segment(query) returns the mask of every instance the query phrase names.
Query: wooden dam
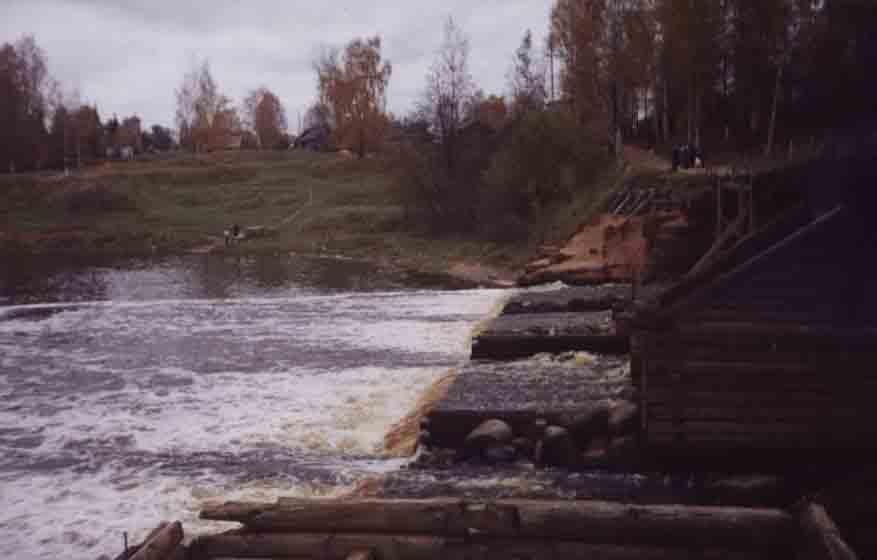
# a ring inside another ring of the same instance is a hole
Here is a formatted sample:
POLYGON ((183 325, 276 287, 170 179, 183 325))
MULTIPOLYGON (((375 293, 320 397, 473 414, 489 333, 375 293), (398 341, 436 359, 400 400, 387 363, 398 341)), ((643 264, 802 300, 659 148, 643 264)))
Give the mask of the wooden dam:
POLYGON ((185 545, 180 524, 162 524, 141 546, 130 549, 119 559, 151 560, 233 558, 417 559, 568 558, 574 559, 779 558, 848 559, 866 557, 875 549, 876 480, 867 474, 866 456, 877 440, 871 392, 877 385, 869 371, 877 352, 877 297, 868 289, 877 237, 871 213, 876 207, 874 161, 858 157, 805 165, 787 172, 794 189, 758 189, 758 183, 716 184, 716 242, 691 271, 672 285, 632 292, 628 285, 580 286, 517 293, 473 340, 471 361, 461 369, 445 395, 422 421, 420 463, 444 449, 462 464, 501 465, 525 464, 530 468, 643 472, 713 469, 749 473, 767 469, 781 476, 798 477, 802 465, 826 467, 788 503, 756 505, 659 504, 586 500, 484 500, 449 496, 427 500, 364 498, 330 501, 279 500, 275 503, 228 503, 201 511, 204 519, 240 523, 239 530, 197 537, 185 545), (825 181, 837 186, 826 193, 825 181))

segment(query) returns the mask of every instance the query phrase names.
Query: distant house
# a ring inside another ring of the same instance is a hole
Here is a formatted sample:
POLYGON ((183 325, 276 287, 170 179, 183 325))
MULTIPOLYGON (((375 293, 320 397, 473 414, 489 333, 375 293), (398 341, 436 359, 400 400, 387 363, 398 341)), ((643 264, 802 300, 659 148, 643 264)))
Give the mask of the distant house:
POLYGON ((115 145, 106 147, 106 159, 118 159, 128 161, 134 159, 135 153, 136 151, 134 147, 129 145, 115 145))
POLYGON ((302 149, 310 151, 324 151, 328 149, 331 130, 327 127, 318 125, 309 128, 305 130, 295 139, 294 148, 298 149, 302 149))

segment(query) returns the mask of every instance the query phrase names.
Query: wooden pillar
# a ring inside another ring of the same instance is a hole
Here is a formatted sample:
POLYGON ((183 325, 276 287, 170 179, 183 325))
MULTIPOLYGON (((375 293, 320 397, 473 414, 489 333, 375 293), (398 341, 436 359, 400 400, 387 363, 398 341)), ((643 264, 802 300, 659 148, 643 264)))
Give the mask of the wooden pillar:
POLYGON ((722 198, 722 192, 721 177, 717 176, 716 181, 716 206, 717 210, 716 219, 716 233, 715 237, 717 241, 721 235, 723 229, 722 198))
POLYGON ((750 176, 748 188, 749 202, 749 227, 750 233, 754 233, 757 227, 756 210, 756 206, 754 192, 754 182, 750 176))
POLYGON ((799 556, 804 559, 821 560, 857 560, 858 556, 841 537, 840 532, 826 511, 821 505, 812 503, 803 507, 799 515, 799 522, 802 534, 802 544, 804 548, 799 556))

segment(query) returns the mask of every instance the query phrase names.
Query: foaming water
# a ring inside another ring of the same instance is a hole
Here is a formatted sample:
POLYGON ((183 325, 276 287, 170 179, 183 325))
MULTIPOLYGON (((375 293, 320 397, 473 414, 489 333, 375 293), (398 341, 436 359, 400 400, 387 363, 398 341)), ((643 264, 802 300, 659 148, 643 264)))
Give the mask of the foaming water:
MULTIPOLYGON (((0 536, 0 558, 92 558, 119 551, 124 530, 135 541, 162 520, 181 519, 190 535, 219 527, 196 519, 198 510, 207 503, 229 499, 273 499, 280 496, 335 496, 364 478, 399 468, 401 461, 381 458, 382 439, 390 426, 409 411, 425 388, 466 357, 471 329, 504 293, 493 290, 453 291, 402 290, 332 291, 273 283, 269 288, 238 279, 234 295, 217 298, 200 287, 189 272, 166 265, 64 272, 64 287, 98 277, 105 288, 99 301, 84 298, 28 297, 25 304, 0 307, 0 536)), ((3 296, 16 303, 23 300, 14 292, 3 296)))

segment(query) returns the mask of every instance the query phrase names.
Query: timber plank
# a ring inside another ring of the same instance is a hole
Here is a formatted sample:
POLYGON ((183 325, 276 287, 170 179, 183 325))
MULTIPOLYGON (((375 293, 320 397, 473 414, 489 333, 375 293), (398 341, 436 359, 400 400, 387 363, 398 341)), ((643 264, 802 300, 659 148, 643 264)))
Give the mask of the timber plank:
MULTIPOLYGON (((741 407, 777 407, 796 408, 804 406, 829 407, 836 406, 854 406, 857 411, 870 404, 873 408, 873 398, 868 394, 861 394, 859 399, 845 399, 839 396, 823 393, 809 392, 776 394, 768 390, 761 392, 704 391, 682 390, 683 405, 690 407, 701 407, 733 405, 741 407)), ((675 405, 679 403, 680 392, 672 386, 662 386, 656 387, 650 382, 649 387, 642 398, 651 406, 660 404, 675 405)))
POLYGON ((627 353, 629 346, 629 336, 616 334, 611 312, 585 312, 581 313, 556 313, 503 315, 493 320, 472 342, 472 358, 486 360, 505 360, 525 357, 543 353, 560 353, 572 351, 587 351, 611 354, 627 353))
MULTIPOLYGON (((788 542, 793 526, 792 517, 776 509, 669 505, 637 505, 595 501, 498 500, 494 501, 436 500, 360 500, 285 502, 277 504, 232 504, 205 509, 200 516, 206 519, 242 522, 251 530, 307 533, 329 522, 337 535, 366 532, 391 538, 403 532, 451 538, 458 537, 541 539, 546 538, 600 544, 616 544, 621 537, 625 543, 660 546, 717 546, 735 549, 758 549, 788 542)), ((380 548, 382 543, 357 542, 353 549, 380 548)))
POLYGON ((473 340, 471 355, 472 359, 485 360, 511 360, 544 353, 556 354, 574 351, 585 351, 606 354, 623 354, 629 352, 629 337, 606 333, 608 334, 582 335, 548 334, 506 335, 481 334, 473 340))
POLYGON ((431 444, 442 447, 458 447, 469 433, 483 421, 494 418, 508 422, 516 432, 520 432, 539 418, 553 421, 563 415, 610 400, 631 399, 634 391, 625 358, 597 355, 583 364, 570 355, 517 360, 509 362, 473 361, 466 364, 454 380, 444 398, 437 403, 429 415, 431 444))
POLYGON ((540 292, 521 292, 514 295, 507 301, 502 313, 508 315, 543 313, 563 313, 605 311, 629 302, 631 298, 631 286, 622 284, 614 285, 584 286, 568 287, 550 291, 540 292))
MULTIPOLYGON (((747 423, 738 421, 687 421, 680 424, 670 421, 655 420, 648 423, 648 434, 657 434, 664 433, 673 434, 681 432, 688 434, 738 434, 748 436, 780 437, 784 434, 793 435, 805 435, 809 438, 830 437, 837 439, 858 440, 864 436, 871 437, 877 436, 877 427, 871 427, 859 426, 859 429, 847 431, 837 430, 823 424, 803 422, 777 422, 766 424, 747 423)), ((850 422, 851 427, 856 426, 850 422)))
POLYGON ((804 538, 804 558, 816 560, 857 560, 858 556, 842 537, 838 528, 821 505, 810 503, 803 507, 799 515, 799 522, 804 538))
POLYGON ((649 420, 698 421, 709 421, 734 420, 749 423, 769 423, 777 421, 802 421, 819 423, 823 422, 832 423, 855 421, 864 422, 877 421, 877 413, 864 418, 858 411, 852 410, 834 411, 828 412, 810 407, 795 409, 723 407, 691 408, 686 406, 676 407, 669 405, 650 405, 648 416, 649 420))

